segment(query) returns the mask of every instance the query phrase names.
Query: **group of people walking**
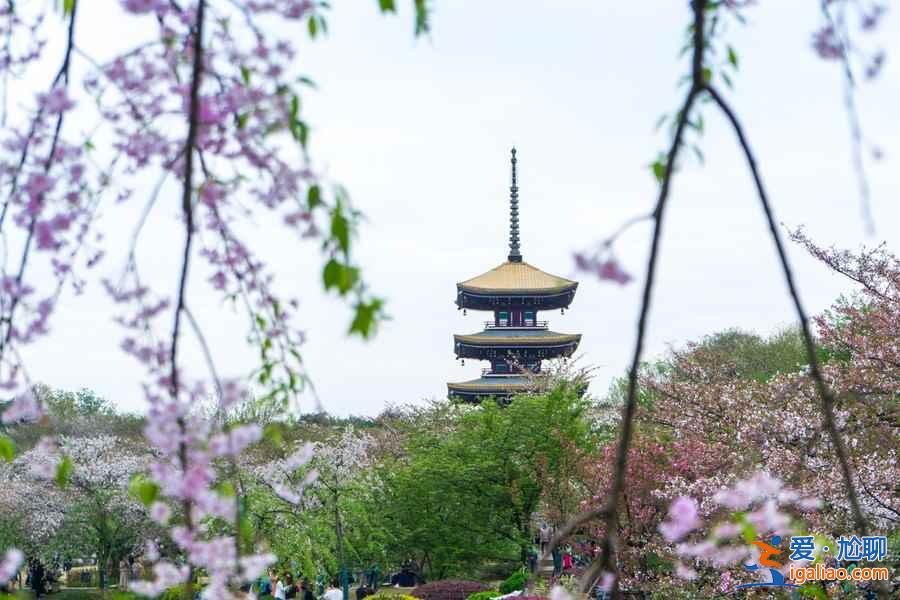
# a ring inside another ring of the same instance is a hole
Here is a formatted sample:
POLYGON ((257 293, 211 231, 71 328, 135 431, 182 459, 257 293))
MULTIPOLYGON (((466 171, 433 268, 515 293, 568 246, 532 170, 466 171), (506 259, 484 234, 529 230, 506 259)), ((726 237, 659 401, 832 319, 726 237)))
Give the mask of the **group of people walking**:
MULTIPOLYGON (((558 577, 564 574, 573 574, 577 566, 589 563, 597 554, 596 542, 592 540, 587 544, 582 544, 578 551, 569 543, 555 546, 551 552, 553 564, 553 576, 558 577)), ((546 522, 542 522, 535 538, 536 545, 530 549, 527 556, 529 569, 532 573, 537 570, 539 558, 544 555, 553 538, 554 530, 546 522)))
MULTIPOLYGON (((316 596, 313 591, 313 584, 307 579, 300 580, 299 583, 295 583, 293 576, 290 572, 285 572, 279 573, 274 570, 270 570, 267 578, 263 578, 258 582, 259 596, 271 595, 274 599, 279 600, 297 599, 298 600, 316 600, 316 596)), ((323 597, 327 597, 327 592, 323 597)), ((328 591, 332 591, 330 587, 328 591)))

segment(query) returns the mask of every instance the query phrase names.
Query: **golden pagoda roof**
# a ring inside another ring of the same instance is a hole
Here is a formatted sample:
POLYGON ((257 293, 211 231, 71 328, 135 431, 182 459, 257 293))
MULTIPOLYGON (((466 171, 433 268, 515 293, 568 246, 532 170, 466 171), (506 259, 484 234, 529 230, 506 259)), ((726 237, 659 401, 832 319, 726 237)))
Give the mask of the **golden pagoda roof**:
POLYGON ((543 294, 566 291, 577 287, 577 282, 547 273, 525 262, 516 262, 508 261, 485 273, 457 284, 458 288, 475 293, 492 293, 497 294, 517 292, 529 292, 543 294))
POLYGON ((523 392, 531 390, 541 386, 542 383, 540 375, 529 377, 520 375, 504 376, 496 376, 488 375, 474 380, 458 383, 448 383, 448 389, 452 391, 489 393, 494 392, 523 392))
POLYGON ((550 345, 572 343, 580 343, 581 334, 563 334, 551 331, 508 328, 508 330, 497 328, 469 335, 454 335, 455 342, 482 346, 496 346, 513 345, 518 346, 539 345, 550 345))

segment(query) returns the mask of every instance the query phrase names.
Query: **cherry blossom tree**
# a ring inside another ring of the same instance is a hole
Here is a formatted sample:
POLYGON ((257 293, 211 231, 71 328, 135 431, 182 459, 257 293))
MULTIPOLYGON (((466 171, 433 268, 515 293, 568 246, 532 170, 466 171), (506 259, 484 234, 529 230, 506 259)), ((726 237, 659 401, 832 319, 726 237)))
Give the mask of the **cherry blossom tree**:
POLYGON ((111 436, 102 435, 91 437, 62 437, 58 445, 48 438, 16 459, 13 464, 3 468, 4 485, 0 505, 0 514, 19 523, 16 538, 19 546, 31 555, 46 558, 52 553, 79 551, 97 556, 101 575, 101 588, 106 585, 106 566, 111 558, 115 564, 122 555, 143 541, 142 535, 150 530, 151 521, 144 507, 128 493, 132 477, 146 470, 151 454, 144 448, 111 436), (55 480, 61 456, 66 456, 69 466, 63 490, 55 480))

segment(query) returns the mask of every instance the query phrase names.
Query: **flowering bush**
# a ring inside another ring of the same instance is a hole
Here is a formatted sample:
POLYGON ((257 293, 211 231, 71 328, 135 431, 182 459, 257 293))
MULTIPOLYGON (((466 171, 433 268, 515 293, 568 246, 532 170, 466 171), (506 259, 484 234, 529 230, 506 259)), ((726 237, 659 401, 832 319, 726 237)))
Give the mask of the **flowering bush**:
POLYGON ((488 586, 480 582, 463 580, 441 580, 422 585, 415 588, 411 593, 414 596, 423 600, 464 600, 474 593, 488 591, 488 586))

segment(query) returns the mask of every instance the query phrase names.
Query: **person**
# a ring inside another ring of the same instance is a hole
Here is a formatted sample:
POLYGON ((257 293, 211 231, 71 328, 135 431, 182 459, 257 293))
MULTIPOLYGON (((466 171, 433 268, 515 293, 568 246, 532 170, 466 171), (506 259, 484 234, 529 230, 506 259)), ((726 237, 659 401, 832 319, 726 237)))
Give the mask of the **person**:
POLYGON ((277 600, 286 600, 286 588, 283 575, 278 574, 273 581, 273 597, 277 600))
POLYGON ((527 560, 530 573, 535 573, 537 568, 538 556, 537 550, 534 545, 530 545, 527 554, 527 560))
POLYGON ((563 554, 562 561, 562 566, 563 572, 567 573, 572 570, 573 566, 573 558, 572 549, 571 545, 567 545, 563 554))
POLYGON ((552 553, 553 567, 553 575, 556 577, 560 575, 562 571, 562 551, 558 546, 553 549, 552 553))
POLYGON ((338 580, 333 579, 328 587, 322 596, 322 600, 343 600, 343 593, 339 586, 338 580))
POLYGON ((42 564, 36 559, 32 559, 29 568, 29 574, 30 584, 36 598, 39 598, 46 593, 46 575, 42 564))
POLYGON ((272 583, 275 579, 274 570, 269 569, 267 575, 260 578, 258 590, 260 596, 271 595, 273 591, 272 583))
POLYGON ((546 522, 542 522, 540 528, 539 534, 540 544, 540 550, 542 555, 545 551, 550 541, 552 536, 552 532, 550 528, 546 522))
POLYGON ((301 600, 315 600, 315 597, 312 584, 309 580, 304 578, 302 581, 302 593, 301 600))
POLYGON ((297 591, 296 587, 293 582, 293 577, 291 573, 286 573, 284 577, 285 583, 285 595, 286 599, 291 600, 297 597, 297 591))
POLYGON ((130 565, 128 561, 124 558, 119 561, 119 571, 118 588, 120 592, 124 592, 128 589, 130 569, 130 565))

